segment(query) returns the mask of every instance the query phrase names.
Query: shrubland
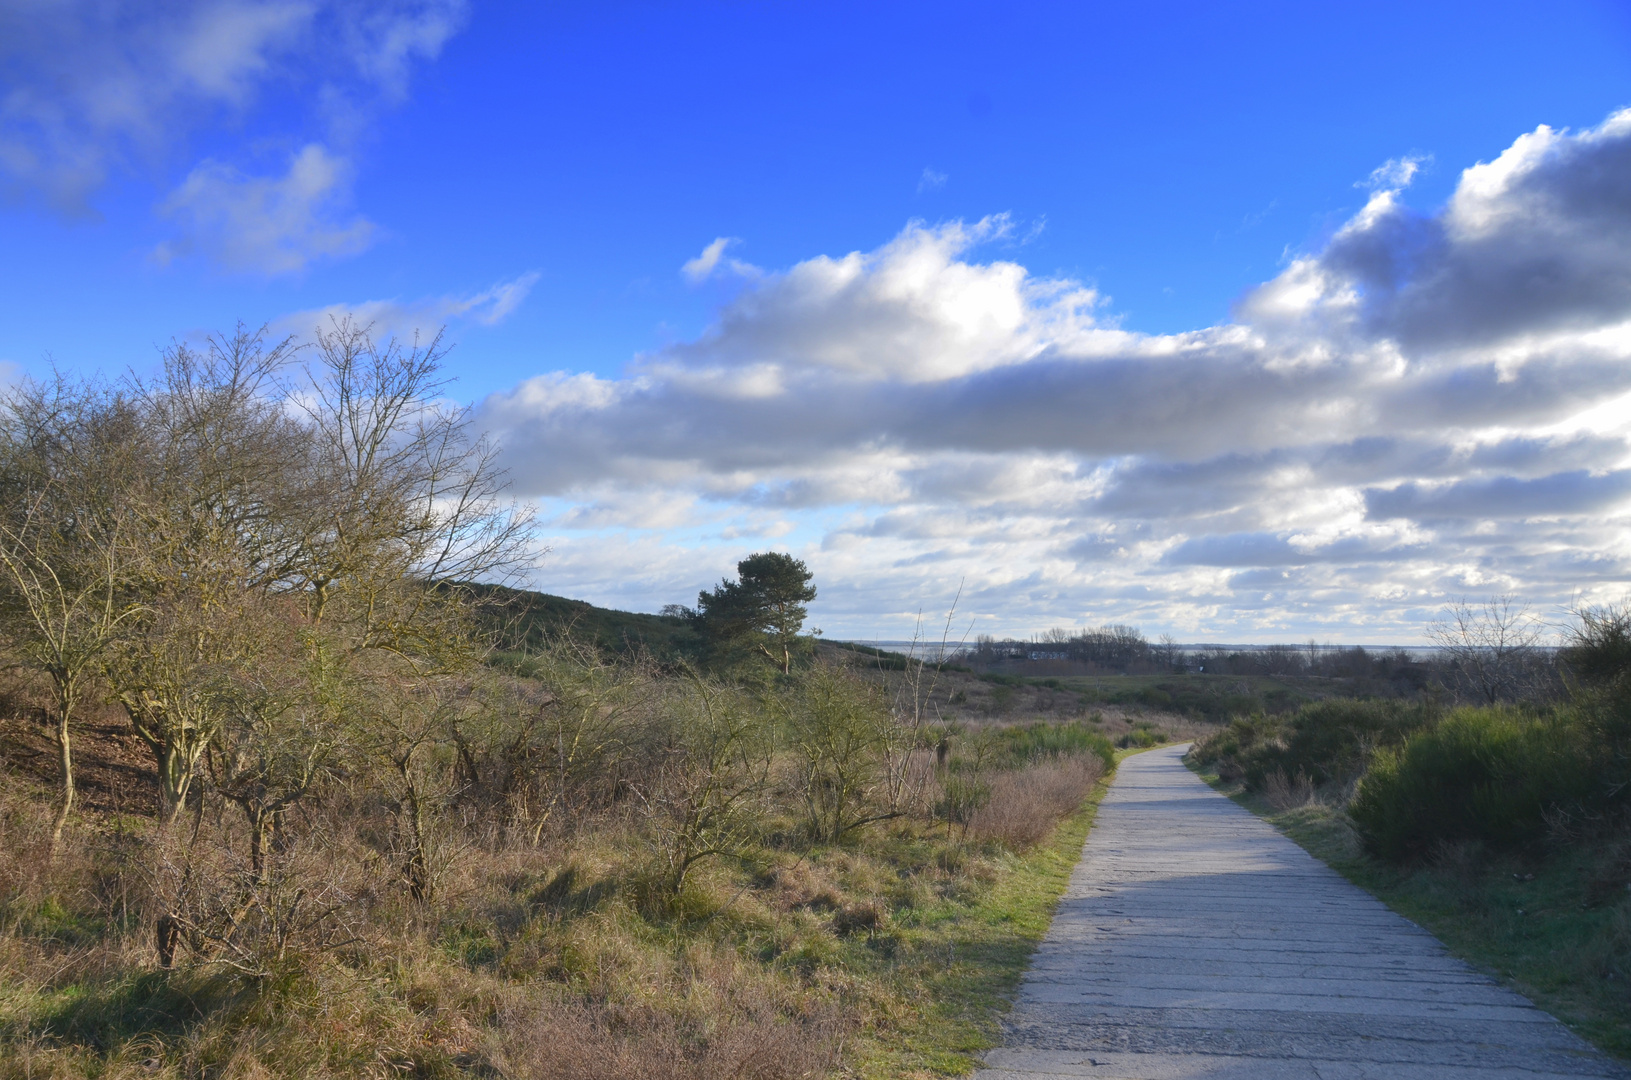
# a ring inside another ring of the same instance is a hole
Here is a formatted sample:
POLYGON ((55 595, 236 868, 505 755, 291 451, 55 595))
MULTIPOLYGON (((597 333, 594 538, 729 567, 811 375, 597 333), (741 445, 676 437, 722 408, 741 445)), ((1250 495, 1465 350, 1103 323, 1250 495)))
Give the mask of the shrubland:
POLYGON ((1317 702, 1289 714, 1240 716, 1190 750, 1190 762, 1359 882, 1616 1053, 1631 1057, 1631 635, 1631 611, 1615 606, 1579 609, 1556 656, 1539 656, 1523 633, 1511 633, 1511 604, 1497 600, 1449 620, 1457 640, 1476 642, 1434 694, 1414 702, 1367 700, 1317 702))
POLYGON ((498 581, 517 556, 526 521, 503 499, 492 452, 440 398, 436 345, 399 347, 342 322, 321 336, 310 365, 244 331, 197 351, 172 349, 156 381, 23 386, 0 414, 0 644, 8 660, 0 748, 0 1077, 511 1076, 521 1078, 901 1076, 959 1074, 985 1045, 1079 851, 1095 790, 1115 762, 1112 744, 1087 718, 947 723, 934 707, 939 670, 916 660, 888 669, 811 647, 796 632, 813 587, 796 559, 765 552, 671 623, 704 646, 660 655, 524 625, 498 581))

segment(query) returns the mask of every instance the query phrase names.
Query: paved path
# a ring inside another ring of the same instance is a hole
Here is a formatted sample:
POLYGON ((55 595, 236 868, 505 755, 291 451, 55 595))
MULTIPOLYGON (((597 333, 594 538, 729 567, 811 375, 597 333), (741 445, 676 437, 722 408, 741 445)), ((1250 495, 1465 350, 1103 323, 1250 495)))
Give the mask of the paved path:
POLYGON ((1436 939, 1348 882, 1256 817, 1210 789, 1181 763, 1182 746, 1133 755, 1122 763, 1053 922, 1021 989, 1004 1047, 989 1054, 977 1080, 1039 1080, 1056 1077, 1265 1080, 1544 1080, 1586 1077, 1631 1078, 1631 1071, 1602 1056, 1534 1005, 1446 954, 1436 939))

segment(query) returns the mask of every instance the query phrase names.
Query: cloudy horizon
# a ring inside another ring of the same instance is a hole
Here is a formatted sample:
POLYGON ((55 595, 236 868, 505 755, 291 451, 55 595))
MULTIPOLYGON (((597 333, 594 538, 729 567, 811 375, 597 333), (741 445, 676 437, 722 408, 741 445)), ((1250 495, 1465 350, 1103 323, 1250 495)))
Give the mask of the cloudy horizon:
POLYGON ((964 614, 983 632, 1017 633, 1115 620, 1192 638, 1415 641, 1448 600, 1514 593, 1554 617, 1572 603, 1618 600, 1627 578, 1631 327, 1631 109, 1585 131, 1527 131, 1496 159, 1468 166, 1445 206, 1425 213, 1407 204, 1409 170, 1388 162, 1366 203, 1320 250, 1292 258, 1278 276, 1245 292, 1232 322, 1176 335, 1122 331, 1094 288, 1028 272, 1014 222, 999 214, 976 222, 912 223, 876 250, 810 258, 780 272, 719 260, 726 242, 713 241, 685 272, 735 277, 737 290, 703 334, 639 357, 621 377, 551 372, 486 398, 478 415, 500 438, 519 493, 543 500, 550 553, 539 579, 554 590, 651 611, 737 551, 776 546, 807 559, 824 585, 822 618, 833 634, 882 637, 918 608, 937 613, 962 581, 964 614))
POLYGON ((0 13, 0 179, 9 247, 0 373, 113 372, 152 361, 153 345, 246 321, 289 335, 346 315, 403 338, 447 328, 449 375, 539 518, 535 588, 634 611, 690 602, 750 552, 775 548, 807 560, 821 592, 811 622, 832 637, 899 639, 958 599, 958 633, 1020 634, 1117 622, 1185 640, 1416 643, 1449 601, 1513 594, 1554 622, 1573 604, 1619 601, 1631 580, 1631 110, 1624 99, 1631 35, 1611 4, 1569 0, 1542 31, 1520 7, 1413 6, 1417 36, 1305 17, 1162 20, 1016 7, 1009 36, 977 42, 954 21, 865 12, 868 34, 811 9, 535 11, 451 1, 179 0, 155 13, 77 2, 0 13), (1104 38, 1124 47, 1084 66, 1072 44, 1104 38))

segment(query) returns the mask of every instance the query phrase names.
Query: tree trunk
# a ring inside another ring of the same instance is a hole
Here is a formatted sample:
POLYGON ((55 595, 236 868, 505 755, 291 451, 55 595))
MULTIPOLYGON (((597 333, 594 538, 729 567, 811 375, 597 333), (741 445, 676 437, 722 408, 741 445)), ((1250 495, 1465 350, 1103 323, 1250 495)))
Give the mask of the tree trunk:
POLYGON ((177 948, 180 943, 181 931, 180 921, 168 913, 158 918, 155 925, 155 945, 160 967, 168 969, 173 966, 177 948))
POLYGON ((398 767, 404 785, 405 795, 403 808, 406 812, 410 844, 409 857, 402 869, 413 900, 423 903, 431 900, 434 886, 426 852, 426 833, 425 808, 412 773, 412 750, 407 756, 399 760, 398 767))
POLYGON ((194 771, 186 753, 173 741, 149 742, 156 761, 159 782, 160 818, 161 824, 167 827, 172 824, 184 808, 194 771))
POLYGON ((267 815, 260 811, 248 811, 251 834, 251 849, 252 871, 257 881, 263 884, 267 881, 267 815))
POLYGON ((71 706, 59 707, 55 736, 58 751, 61 774, 61 788, 60 805, 54 822, 49 851, 53 856, 59 846, 66 823, 75 802, 75 789, 69 726, 71 706))

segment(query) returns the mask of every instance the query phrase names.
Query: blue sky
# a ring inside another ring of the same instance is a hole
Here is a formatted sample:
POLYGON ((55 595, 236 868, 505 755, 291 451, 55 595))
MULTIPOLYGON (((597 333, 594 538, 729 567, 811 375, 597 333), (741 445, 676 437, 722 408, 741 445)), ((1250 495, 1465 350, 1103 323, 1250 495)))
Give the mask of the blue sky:
POLYGON ((1185 639, 1411 641, 1448 598, 1514 591, 1543 612, 1625 591, 1623 322, 1615 241, 1631 200, 1616 111, 1631 104, 1631 16, 1614 4, 500 4, 198 0, 168 5, 10 5, 0 18, 0 361, 18 374, 151 365, 158 345, 243 321, 303 333, 323 310, 352 311, 391 331, 448 325, 457 393, 507 445, 519 495, 542 507, 538 587, 646 611, 692 597, 749 551, 774 544, 808 558, 824 590, 814 615, 828 633, 890 637, 966 583, 963 610, 986 633, 1126 620, 1185 639))

